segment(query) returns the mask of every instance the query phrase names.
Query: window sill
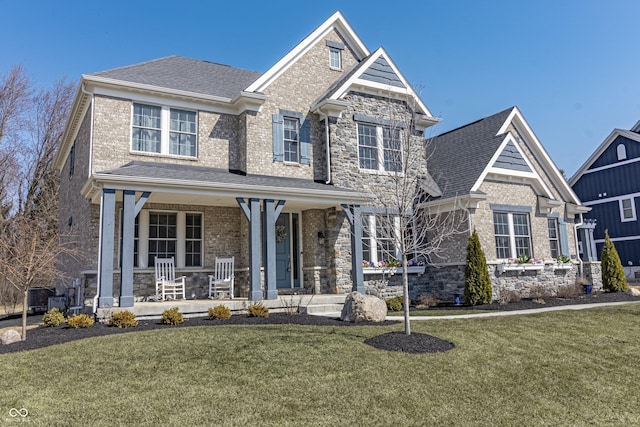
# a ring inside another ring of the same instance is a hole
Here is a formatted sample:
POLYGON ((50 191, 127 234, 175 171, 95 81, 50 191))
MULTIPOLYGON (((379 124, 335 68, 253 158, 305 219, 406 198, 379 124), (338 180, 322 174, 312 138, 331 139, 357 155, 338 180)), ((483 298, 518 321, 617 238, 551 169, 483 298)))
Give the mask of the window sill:
MULTIPOLYGON (((378 274, 387 275, 402 274, 403 267, 363 267, 363 275, 369 275, 378 274)), ((407 274, 415 274, 422 275, 425 270, 425 266, 411 266, 407 267, 407 274)))
POLYGON ((195 156, 185 156, 181 155, 167 154, 152 152, 140 151, 130 150, 129 152, 131 155, 144 156, 159 158, 165 158, 185 160, 192 161, 197 161, 199 157, 195 156))
POLYGON ((534 271, 536 272, 544 270, 544 264, 512 264, 510 265, 502 264, 497 267, 499 272, 502 273, 512 271, 521 272, 523 273, 527 271, 534 271))

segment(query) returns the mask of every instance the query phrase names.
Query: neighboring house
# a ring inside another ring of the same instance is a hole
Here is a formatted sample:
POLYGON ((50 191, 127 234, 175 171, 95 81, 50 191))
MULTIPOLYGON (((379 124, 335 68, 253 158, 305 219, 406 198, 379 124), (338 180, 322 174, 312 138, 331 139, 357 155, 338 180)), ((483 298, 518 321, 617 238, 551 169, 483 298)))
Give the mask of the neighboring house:
POLYGON ((585 258, 597 259, 601 252, 606 230, 614 243, 628 274, 640 270, 640 224, 637 213, 640 206, 640 141, 640 121, 630 130, 614 129, 611 133, 579 169, 569 181, 573 189, 585 205, 592 209, 585 217, 585 222, 591 225, 589 234, 580 234, 581 246, 585 258))
MULTIPOLYGON (((528 292, 532 287, 541 285, 554 290, 563 285, 573 285, 579 264, 576 251, 575 218, 588 210, 580 202, 546 152, 517 107, 516 106, 432 138, 427 143, 428 170, 442 191, 441 197, 431 199, 423 205, 442 211, 464 210, 468 213, 469 231, 476 229, 487 260, 492 281, 494 298, 499 299, 504 289, 528 292), (523 255, 538 259, 537 263, 521 265, 508 261, 523 255), (555 261, 562 255, 571 258, 574 262, 564 266, 555 261)), ((463 234, 455 241, 450 243, 443 260, 432 260, 438 268, 430 268, 422 282, 415 285, 413 295, 435 292, 449 299, 456 293, 462 293, 468 234, 463 234)))
POLYGON ((154 257, 174 257, 178 275, 187 275, 187 296, 204 297, 207 292, 207 275, 212 272, 216 256, 236 256, 236 294, 253 300, 277 298, 278 292, 302 290, 318 293, 345 293, 353 289, 365 292, 362 267, 361 221, 371 200, 366 189, 390 185, 389 175, 399 166, 385 156, 395 148, 388 145, 389 122, 399 115, 411 118, 413 138, 424 141, 424 129, 437 122, 383 48, 370 52, 338 11, 263 74, 209 62, 174 56, 82 76, 55 164, 60 174, 60 228, 63 236, 74 235, 83 258, 59 260, 65 274, 82 282, 87 299, 96 294, 97 307, 132 306, 135 301, 154 294, 154 257))

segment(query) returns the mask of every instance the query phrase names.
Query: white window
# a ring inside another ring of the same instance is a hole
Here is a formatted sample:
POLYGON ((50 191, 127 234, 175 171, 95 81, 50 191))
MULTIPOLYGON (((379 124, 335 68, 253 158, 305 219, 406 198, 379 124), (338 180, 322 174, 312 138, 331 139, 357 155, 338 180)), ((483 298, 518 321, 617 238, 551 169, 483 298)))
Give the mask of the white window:
POLYGON ((340 69, 342 68, 341 63, 341 50, 336 48, 330 48, 329 51, 330 55, 329 56, 329 60, 330 68, 335 69, 340 69))
POLYGON ((196 112, 157 106, 134 103, 133 108, 132 133, 132 151, 137 151, 193 157, 197 157, 197 116, 196 112))
POLYGON ((284 162, 299 162, 299 123, 298 119, 286 117, 283 118, 284 138, 284 162))
POLYGON ((401 137, 400 130, 384 126, 362 123, 358 123, 358 141, 359 165, 361 169, 375 170, 395 172, 401 172, 403 163, 402 160, 401 137))
POLYGON ((497 259, 512 258, 516 258, 522 255, 532 256, 530 231, 528 214, 524 213, 494 212, 494 229, 497 259))
POLYGON ((368 215, 362 217, 363 227, 363 236, 362 240, 363 256, 363 260, 369 261, 374 266, 382 262, 386 262, 393 258, 398 260, 400 256, 396 243, 397 237, 399 234, 400 221, 398 216, 390 215, 368 215))
POLYGON ((636 221, 636 212, 635 207, 634 198, 626 198, 624 199, 620 199, 619 201, 620 217, 622 222, 636 221))
POLYGON ((161 258, 174 257, 176 267, 201 267, 203 263, 203 224, 202 213, 182 212, 150 211, 144 208, 136 218, 135 223, 134 246, 134 267, 152 267, 156 256, 161 258))
POLYGON ((627 159, 626 148, 624 144, 619 144, 617 147, 617 156, 618 160, 623 160, 627 159))
POLYGON ((552 258, 557 258, 560 254, 559 240, 558 225, 558 220, 555 218, 548 218, 548 232, 550 247, 550 253, 552 258))

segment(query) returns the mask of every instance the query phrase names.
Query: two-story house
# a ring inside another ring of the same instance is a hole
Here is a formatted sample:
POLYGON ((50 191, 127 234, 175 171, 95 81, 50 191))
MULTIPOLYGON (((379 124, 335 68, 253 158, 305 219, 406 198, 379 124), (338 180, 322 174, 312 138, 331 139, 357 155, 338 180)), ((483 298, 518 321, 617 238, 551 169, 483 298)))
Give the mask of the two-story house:
POLYGON ((434 265, 411 267, 411 298, 430 292, 446 299, 461 291, 464 281, 462 274, 469 231, 477 228, 494 278, 494 289, 528 289, 534 283, 554 288, 574 281, 576 267, 556 268, 555 258, 564 254, 576 261, 574 216, 584 210, 516 107, 426 141, 423 131, 438 122, 384 49, 369 51, 339 11, 312 32, 263 74, 205 61, 173 56, 82 76, 55 163, 60 175, 60 235, 73 237, 83 257, 59 260, 65 274, 82 282, 87 299, 95 295, 93 308, 130 307, 137 300, 155 295, 154 258, 173 257, 178 274, 187 276, 187 297, 204 298, 216 257, 235 257, 236 295, 254 300, 275 299, 280 292, 344 293, 354 290, 385 295, 398 293, 398 274, 390 278, 393 269, 368 268, 392 257, 397 250, 378 217, 391 211, 371 194, 395 194, 399 170, 410 181, 421 182, 420 208, 435 213, 460 212, 461 233, 442 245, 443 258, 427 260, 434 265), (542 268, 512 268, 507 259, 522 255, 543 258, 542 268), (405 152, 403 142, 412 142, 420 149, 405 152), (403 167, 410 158, 414 167, 403 167))
POLYGON ((263 74, 214 63, 175 56, 82 76, 55 164, 60 173, 60 229, 75 237, 84 258, 60 260, 63 270, 85 284, 87 297, 95 293, 98 307, 132 306, 135 299, 154 294, 154 257, 174 257, 177 273, 187 275, 187 296, 205 296, 207 275, 212 272, 215 256, 235 256, 237 293, 254 300, 276 298, 279 290, 302 288, 315 292, 337 293, 357 289, 364 292, 361 259, 361 222, 352 218, 360 206, 371 204, 366 188, 386 185, 389 173, 398 167, 385 155, 394 148, 387 145, 391 109, 395 115, 410 114, 416 138, 423 138, 423 129, 437 122, 383 48, 370 52, 338 11, 263 74))
POLYGON ((580 234, 581 251, 584 257, 596 260, 601 252, 606 230, 615 245, 627 274, 631 274, 640 270, 640 223, 637 218, 640 200, 640 183, 637 178, 640 174, 640 121, 631 130, 614 129, 602 143, 569 180, 573 189, 585 205, 593 209, 584 217, 590 227, 580 234))

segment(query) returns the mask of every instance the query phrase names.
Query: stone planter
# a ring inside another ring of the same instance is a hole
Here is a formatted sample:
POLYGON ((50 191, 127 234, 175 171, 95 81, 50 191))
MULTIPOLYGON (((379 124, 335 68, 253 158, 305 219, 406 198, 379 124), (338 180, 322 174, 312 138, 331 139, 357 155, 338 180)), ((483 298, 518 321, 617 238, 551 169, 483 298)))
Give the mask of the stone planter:
POLYGON ((531 271, 538 272, 544 270, 544 264, 502 264, 497 267, 499 272, 502 273, 514 271, 523 273, 527 271, 531 271))

